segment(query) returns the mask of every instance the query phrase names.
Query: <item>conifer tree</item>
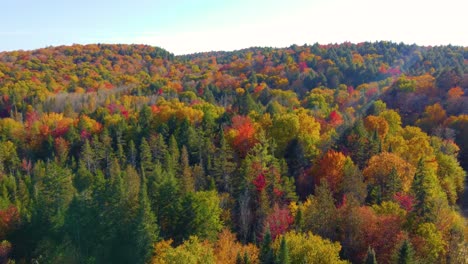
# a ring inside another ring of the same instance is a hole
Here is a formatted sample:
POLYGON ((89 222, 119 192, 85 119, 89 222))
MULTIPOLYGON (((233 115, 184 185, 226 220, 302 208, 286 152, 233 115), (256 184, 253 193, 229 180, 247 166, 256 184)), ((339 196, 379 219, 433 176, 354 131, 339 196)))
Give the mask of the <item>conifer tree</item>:
POLYGON ((414 251, 411 244, 408 240, 405 240, 402 244, 397 254, 396 259, 396 263, 399 264, 411 264, 415 263, 414 258, 414 251))
POLYGON ((156 219, 151 209, 147 194, 146 187, 146 181, 143 175, 140 186, 139 205, 138 214, 136 220, 135 233, 136 259, 136 263, 147 263, 147 262, 151 256, 152 251, 153 243, 157 241, 158 237, 158 228, 156 223, 156 219))
POLYGON ((279 251, 277 256, 277 260, 276 263, 279 264, 290 264, 291 262, 291 260, 289 255, 289 251, 284 235, 281 240, 279 251))
POLYGON ((391 172, 390 173, 387 178, 388 178, 384 188, 385 191, 384 196, 384 200, 391 200, 395 194, 401 191, 402 189, 402 183, 400 177, 399 177, 395 167, 393 167, 391 172))
POLYGON ((195 191, 195 185, 192 170, 189 164, 188 152, 186 147, 184 146, 183 145, 180 159, 179 168, 179 172, 181 183, 182 191, 185 193, 191 192, 195 191))
POLYGON ((129 143, 129 147, 127 157, 129 163, 134 167, 136 167, 137 150, 136 149, 135 144, 133 140, 132 139, 129 143))
POLYGON ((429 220, 431 211, 431 205, 432 201, 430 201, 428 186, 428 182, 427 175, 428 172, 425 166, 423 159, 420 159, 418 163, 417 169, 414 177, 411 189, 415 198, 414 213, 415 211, 416 215, 426 220, 429 220))
POLYGON ((167 169, 170 170, 174 170, 176 165, 178 164, 180 156, 180 152, 179 149, 178 144, 173 134, 170 138, 169 140, 168 153, 169 153, 171 157, 170 164, 168 160, 167 167, 167 169))
POLYGON ((140 146, 140 165, 143 173, 147 174, 151 172, 153 168, 152 157, 151 151, 148 143, 145 138, 142 138, 142 140, 140 146))
POLYGON ((302 232, 303 226, 304 226, 304 222, 303 213, 301 208, 299 208, 295 216, 294 222, 295 230, 298 232, 302 232))
POLYGON ((214 159, 213 164, 213 175, 216 180, 221 191, 232 193, 232 176, 236 168, 235 164, 232 160, 233 154, 234 153, 230 146, 227 144, 223 130, 220 133, 220 147, 217 152, 214 159))
POLYGON ((267 225, 266 230, 266 231, 264 235, 260 250, 260 256, 259 256, 261 264, 273 264, 274 262, 274 254, 271 246, 272 242, 272 239, 270 231, 268 226, 267 225))

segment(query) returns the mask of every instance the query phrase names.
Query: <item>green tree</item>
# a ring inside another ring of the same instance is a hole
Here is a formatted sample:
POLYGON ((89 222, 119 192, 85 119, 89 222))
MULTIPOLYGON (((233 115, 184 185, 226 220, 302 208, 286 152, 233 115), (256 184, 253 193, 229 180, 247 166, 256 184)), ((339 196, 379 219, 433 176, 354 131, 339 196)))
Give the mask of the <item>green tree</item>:
POLYGON ((223 225, 220 217, 222 211, 220 207, 220 200, 216 191, 202 191, 198 192, 188 193, 185 199, 183 207, 184 215, 181 214, 180 229, 184 229, 184 238, 188 238, 190 235, 194 235, 202 239, 207 239, 213 241, 217 236, 223 225))
POLYGON ((156 219, 151 209, 150 204, 148 198, 146 186, 146 181, 143 176, 140 184, 139 205, 138 214, 136 220, 135 232, 136 260, 135 258, 136 263, 147 263, 151 256, 153 245, 158 239, 158 228, 156 223, 156 219))
POLYGON ((145 138, 142 138, 142 139, 139 150, 140 150, 140 165, 143 173, 144 171, 145 175, 147 175, 152 172, 153 166, 152 159, 153 159, 149 144, 148 143, 145 138))
POLYGON ((279 264, 290 264, 291 262, 289 255, 289 250, 284 236, 282 236, 280 246, 279 251, 277 255, 277 259, 276 263, 279 264))
POLYGON ((415 263, 414 256, 414 251, 411 244, 408 240, 405 240, 401 245, 398 251, 397 250, 396 261, 394 261, 398 264, 411 264, 415 263))
POLYGON ((234 152, 226 141, 223 131, 221 129, 220 136, 220 147, 216 152, 215 156, 213 160, 213 171, 212 173, 214 178, 215 178, 220 190, 225 192, 232 193, 232 177, 234 172, 236 168, 236 165, 233 160, 234 152))
POLYGON ((268 228, 267 226, 263 239, 260 250, 260 256, 259 256, 261 264, 273 264, 275 259, 274 258, 274 253, 272 247, 272 239, 269 226, 268 228))
POLYGON ((185 148, 185 144, 182 148, 179 165, 179 175, 183 194, 184 193, 195 192, 195 182, 191 167, 190 168, 189 161, 188 152, 186 146, 185 148))

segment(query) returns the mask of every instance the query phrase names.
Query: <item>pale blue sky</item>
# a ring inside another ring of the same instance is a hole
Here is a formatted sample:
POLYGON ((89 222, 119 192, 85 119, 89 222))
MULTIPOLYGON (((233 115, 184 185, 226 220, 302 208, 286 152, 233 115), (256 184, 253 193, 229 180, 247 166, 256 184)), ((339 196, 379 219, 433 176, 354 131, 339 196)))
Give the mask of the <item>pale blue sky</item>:
POLYGON ((81 0, 77 1, 57 0, 0 0, 2 11, 0 29, 0 50, 33 49, 47 46, 96 43, 130 43, 147 44, 162 47, 176 54, 215 50, 231 50, 257 46, 285 47, 293 44, 334 43, 385 40, 426 45, 454 44, 468 46, 468 19, 466 13, 468 5, 467 0, 446 0, 442 1, 424 0, 395 0, 391 1, 371 0, 288 0, 284 1, 266 0, 237 0, 233 1, 213 0, 190 1, 186 0, 135 0, 131 1, 113 0, 81 0))

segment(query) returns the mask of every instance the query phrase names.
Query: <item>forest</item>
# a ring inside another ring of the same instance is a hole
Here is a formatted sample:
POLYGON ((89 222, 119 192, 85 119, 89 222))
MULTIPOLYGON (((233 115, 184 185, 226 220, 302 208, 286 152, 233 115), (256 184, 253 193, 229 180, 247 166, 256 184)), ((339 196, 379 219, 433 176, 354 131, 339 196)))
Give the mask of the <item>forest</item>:
POLYGON ((358 43, 295 45, 285 48, 251 48, 229 52, 212 52, 178 56, 160 48, 143 45, 94 44, 51 47, 28 51, 0 52, 0 263, 218 263, 222 264, 369 263, 468 263, 468 228, 463 209, 468 209, 468 198, 463 199, 468 161, 468 46, 421 46, 381 41, 358 43))

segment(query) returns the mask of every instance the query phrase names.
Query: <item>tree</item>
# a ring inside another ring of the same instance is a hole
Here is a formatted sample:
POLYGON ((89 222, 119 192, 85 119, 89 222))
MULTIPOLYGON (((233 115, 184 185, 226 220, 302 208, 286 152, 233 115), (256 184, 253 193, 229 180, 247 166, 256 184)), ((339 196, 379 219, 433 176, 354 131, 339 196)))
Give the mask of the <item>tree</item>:
POLYGON ((183 237, 189 237, 190 235, 194 235, 202 239, 206 239, 212 241, 217 237, 218 233, 222 229, 223 225, 220 218, 221 213, 220 200, 216 191, 201 191, 197 192, 187 193, 182 206, 183 206, 184 214, 179 216, 181 217, 180 222, 181 226, 179 226, 181 232, 185 233, 183 237))
POLYGON ((260 250, 260 256, 259 256, 261 264, 274 264, 274 253, 272 247, 272 241, 271 234, 268 227, 267 226, 266 232, 263 237, 263 238, 260 250))
MULTIPOLYGON (((332 242, 319 236, 314 235, 310 232, 304 233, 297 233, 294 231, 290 231, 284 235, 285 244, 288 246, 290 259, 290 263, 308 263, 313 264, 326 263, 343 264, 348 262, 340 259, 339 254, 341 247, 338 242, 332 242)), ((277 239, 273 244, 273 248, 277 250, 281 247, 281 239, 277 239)))
POLYGON ((395 170, 401 182, 401 186, 403 191, 407 192, 410 188, 413 180, 415 169, 413 166, 395 154, 386 152, 381 153, 381 154, 374 156, 369 160, 368 165, 363 171, 363 174, 366 181, 368 183, 379 186, 382 188, 386 187, 389 183, 390 179, 389 175, 395 170))
POLYGON ((231 148, 227 143, 223 131, 220 131, 220 146, 216 153, 216 154, 213 160, 213 176, 218 184, 220 190, 225 192, 232 193, 232 177, 234 172, 236 168, 236 164, 234 163, 233 156, 234 153, 231 148))
POLYGON ((140 185, 139 203, 138 214, 136 219, 135 228, 135 245, 136 249, 135 254, 136 258, 135 259, 136 263, 147 263, 151 256, 153 243, 157 242, 158 234, 158 228, 156 224, 156 219, 151 209, 146 189, 146 181, 143 176, 140 185))
POLYGON ((198 237, 192 236, 180 245, 174 248, 170 246, 172 241, 163 241, 156 244, 155 248, 156 254, 155 253, 150 263, 177 263, 196 264, 200 263, 213 264, 215 263, 215 259, 212 246, 206 241, 200 241, 198 237))
POLYGON ((366 264, 377 264, 377 262, 374 249, 373 250, 370 246, 368 249, 366 258, 364 262, 366 264))
POLYGON ((384 139, 387 134, 389 130, 389 126, 387 122, 383 117, 370 115, 371 116, 367 116, 364 120, 364 125, 367 131, 370 133, 377 131, 378 135, 380 139, 384 139))
POLYGON ((231 233, 228 229, 223 229, 219 234, 217 240, 214 245, 214 252, 216 260, 216 263, 235 264, 239 263, 243 264, 248 263, 258 263, 258 259, 259 251, 258 247, 252 244, 245 245, 237 241, 235 234, 231 233))
POLYGON ((326 182, 331 191, 335 194, 341 191, 342 182, 344 177, 343 169, 344 169, 346 158, 343 153, 332 150, 329 150, 318 162, 315 166, 313 172, 315 180, 315 184, 318 185, 322 183, 322 182, 326 182))
POLYGON ((274 240, 280 235, 286 232, 289 228, 291 224, 293 224, 294 219, 293 218, 290 214, 289 210, 286 208, 280 208, 276 203, 273 208, 273 211, 267 216, 266 221, 267 225, 269 229, 272 240, 274 240))
POLYGON ((426 162, 422 159, 420 159, 416 171, 411 189, 412 193, 415 198, 415 203, 413 212, 424 221, 434 221, 436 217, 434 209, 435 209, 437 199, 441 199, 443 196, 441 193, 440 187, 437 183, 437 179, 433 169, 427 166, 426 162))
POLYGON ((177 164, 178 164, 180 157, 180 153, 179 149, 178 144, 173 134, 170 138, 169 140, 168 153, 170 154, 171 160, 170 158, 170 163, 164 164, 166 165, 168 170, 174 170, 176 165, 177 164))
POLYGON ((152 159, 153 161, 153 159, 149 144, 148 143, 145 138, 142 138, 139 150, 139 156, 140 164, 142 172, 143 172, 147 175, 152 172, 153 167, 152 159))
POLYGON ((192 170, 189 164, 189 160, 187 148, 183 145, 180 158, 179 167, 179 175, 181 182, 182 192, 185 193, 191 192, 195 191, 195 182, 192 170))
POLYGON ((308 199, 304 204, 304 209, 303 213, 304 217, 304 222, 305 224, 304 229, 325 238, 330 239, 336 239, 337 235, 338 213, 337 209, 335 206, 335 201, 333 194, 329 188, 327 183, 323 182, 318 186, 316 188, 314 196, 308 199), (328 223, 325 225, 322 223, 328 223))
POLYGON ((341 188, 342 193, 348 197, 352 195, 356 200, 362 203, 365 199, 367 195, 367 191, 366 187, 367 187, 363 180, 363 176, 361 171, 359 169, 353 162, 350 157, 347 157, 344 165, 343 172, 343 179, 342 183, 341 188))
POLYGON ((132 139, 129 144, 129 147, 127 156, 127 160, 131 166, 136 167, 137 156, 137 152, 134 141, 132 139))
POLYGON ((279 264, 290 264, 291 262, 289 255, 289 250, 284 236, 282 236, 279 250, 277 254, 277 259, 276 263, 279 264))
POLYGON ((446 251, 446 242, 443 238, 442 232, 439 231, 436 226, 432 223, 423 223, 418 226, 416 232, 422 239, 422 243, 419 245, 418 252, 420 252, 423 259, 429 263, 441 262, 445 255, 446 251))
POLYGON ((273 120, 273 124, 270 130, 271 137, 274 138, 278 148, 278 155, 283 156, 285 152, 286 148, 290 141, 297 137, 300 128, 299 119, 297 115, 293 113, 288 113, 286 114, 276 115, 273 120))
POLYGON ((227 129, 226 133, 226 137, 230 143, 233 149, 236 150, 240 157, 244 158, 247 154, 250 149, 257 143, 257 139, 255 138, 256 132, 255 126, 252 121, 249 117, 239 116, 234 116, 232 119, 232 126, 227 129))
POLYGON ((396 263, 399 264, 411 264, 415 263, 414 258, 414 252, 410 241, 406 240, 404 240, 404 241, 397 252, 396 259, 396 263))

